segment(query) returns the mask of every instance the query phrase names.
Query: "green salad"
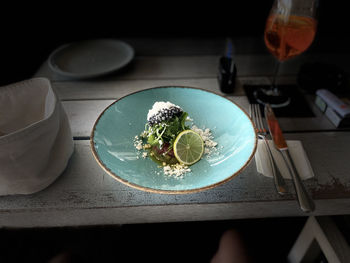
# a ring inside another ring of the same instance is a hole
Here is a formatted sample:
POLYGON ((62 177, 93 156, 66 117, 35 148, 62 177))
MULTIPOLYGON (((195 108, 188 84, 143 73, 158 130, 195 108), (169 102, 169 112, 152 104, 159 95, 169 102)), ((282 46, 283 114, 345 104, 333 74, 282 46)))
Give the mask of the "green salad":
POLYGON ((142 133, 142 137, 147 139, 148 147, 150 151, 149 157, 158 163, 163 164, 164 161, 167 164, 173 164, 178 162, 175 156, 173 151, 175 139, 181 132, 185 130, 189 130, 189 128, 186 124, 186 120, 188 120, 188 113, 184 112, 180 107, 169 102, 156 102, 152 108, 149 112, 147 116, 147 121, 144 132, 142 133))

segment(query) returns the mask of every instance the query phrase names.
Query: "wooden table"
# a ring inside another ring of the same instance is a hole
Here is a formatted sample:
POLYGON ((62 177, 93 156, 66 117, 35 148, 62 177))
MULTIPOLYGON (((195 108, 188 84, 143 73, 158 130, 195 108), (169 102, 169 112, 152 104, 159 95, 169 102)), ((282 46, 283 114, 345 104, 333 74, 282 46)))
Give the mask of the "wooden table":
MULTIPOLYGON (((57 91, 69 118, 75 142, 75 151, 65 172, 48 188, 38 193, 26 196, 10 196, 0 197, 0 227, 41 227, 97 225, 154 222, 217 220, 247 218, 308 216, 299 209, 293 192, 282 197, 276 193, 272 180, 257 173, 254 161, 237 177, 221 186, 198 193, 182 195, 169 195, 148 193, 125 186, 112 178, 102 170, 94 159, 90 149, 89 138, 93 124, 103 109, 118 98, 135 91, 158 86, 175 85, 198 87, 219 93, 247 109, 249 105, 242 88, 243 83, 268 83, 269 79, 265 76, 271 75, 274 61, 268 53, 247 54, 243 52, 236 55, 238 74, 237 87, 235 93, 228 95, 222 94, 219 89, 217 79, 218 58, 224 45, 224 39, 189 39, 169 40, 125 39, 136 49, 136 56, 132 64, 126 69, 112 76, 92 80, 76 81, 69 81, 51 72, 46 61, 34 76, 48 77, 57 91)), ((306 186, 316 203, 316 211, 311 215, 334 215, 350 213, 350 147, 350 133, 348 129, 342 130, 337 129, 313 106, 316 117, 308 118, 280 118, 281 124, 287 139, 301 140, 315 173, 315 178, 305 181, 306 186)), ((284 83, 293 83, 299 66, 303 61, 305 57, 286 63, 282 71, 284 83)), ((322 58, 326 61, 333 61, 345 65, 339 54, 322 58)), ((312 60, 320 57, 311 53, 306 59, 312 60)), ((293 189, 292 183, 288 181, 289 189, 293 189)), ((238 42, 243 50, 245 46, 238 42)))

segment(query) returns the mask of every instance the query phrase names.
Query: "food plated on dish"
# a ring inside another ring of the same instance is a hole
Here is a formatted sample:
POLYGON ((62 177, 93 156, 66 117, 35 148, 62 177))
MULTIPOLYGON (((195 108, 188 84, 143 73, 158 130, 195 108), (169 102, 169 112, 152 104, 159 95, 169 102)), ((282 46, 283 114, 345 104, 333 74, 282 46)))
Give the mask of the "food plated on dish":
POLYGON ((248 165, 256 150, 257 138, 252 122, 244 110, 230 100, 211 92, 200 89, 187 87, 157 87, 133 93, 116 101, 105 109, 96 121, 91 134, 91 145, 94 156, 102 168, 114 178, 125 184, 138 189, 151 192, 175 194, 190 193, 209 189, 224 183, 237 175, 248 165))
POLYGON ((142 158, 148 157, 159 165, 160 168, 163 168, 164 175, 172 176, 176 178, 182 179, 184 174, 191 172, 190 166, 201 160, 203 154, 208 155, 214 153, 219 154, 217 143, 213 141, 213 137, 209 128, 201 129, 194 125, 188 113, 184 111, 181 107, 170 102, 156 101, 148 112, 147 117, 147 122, 144 129, 139 136, 135 135, 134 142, 135 148, 142 153, 142 158))

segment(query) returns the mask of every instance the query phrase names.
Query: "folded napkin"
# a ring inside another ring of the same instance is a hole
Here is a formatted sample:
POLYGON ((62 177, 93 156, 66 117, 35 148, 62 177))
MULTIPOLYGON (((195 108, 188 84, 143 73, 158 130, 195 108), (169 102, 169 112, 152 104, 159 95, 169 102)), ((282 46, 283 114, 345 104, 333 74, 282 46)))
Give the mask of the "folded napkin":
POLYGON ((6 86, 0 87, 0 195, 29 194, 37 192, 49 186, 65 169, 74 149, 71 131, 67 116, 48 79, 42 78, 35 78, 6 86))
MULTIPOLYGON (((307 156, 302 145, 301 141, 293 140, 288 140, 287 143, 290 154, 296 168, 302 180, 314 177, 313 171, 307 156)), ((255 155, 255 159, 258 172, 268 177, 273 177, 272 170, 270 164, 267 150, 265 144, 263 140, 259 140, 257 150, 255 155)), ((277 166, 280 172, 285 179, 291 179, 291 176, 281 154, 275 147, 273 141, 268 140, 269 145, 277 166)))

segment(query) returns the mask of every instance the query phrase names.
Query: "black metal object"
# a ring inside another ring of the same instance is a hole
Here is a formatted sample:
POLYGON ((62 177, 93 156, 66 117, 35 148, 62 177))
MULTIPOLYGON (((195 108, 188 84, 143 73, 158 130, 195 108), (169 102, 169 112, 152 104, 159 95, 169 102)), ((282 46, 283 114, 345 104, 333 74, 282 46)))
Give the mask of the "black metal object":
POLYGON ((223 56, 223 57, 220 58, 219 63, 219 69, 218 78, 220 90, 224 93, 231 93, 234 91, 235 87, 237 71, 237 69, 234 61, 233 58, 223 56))

